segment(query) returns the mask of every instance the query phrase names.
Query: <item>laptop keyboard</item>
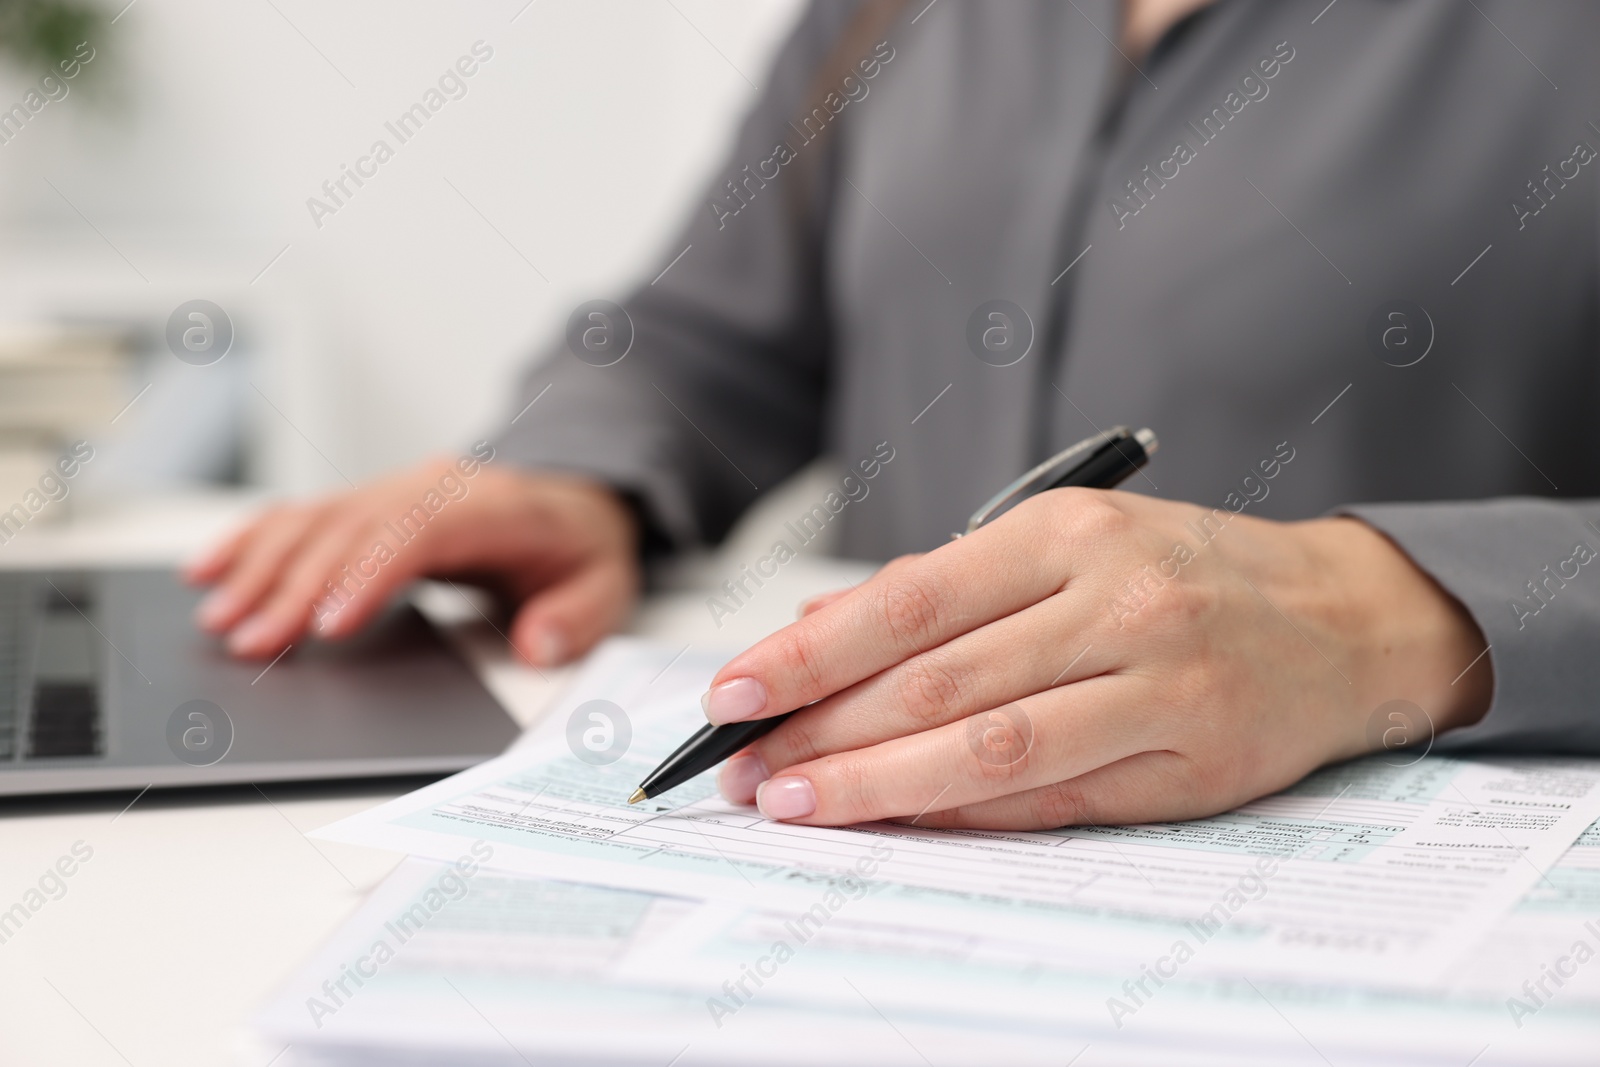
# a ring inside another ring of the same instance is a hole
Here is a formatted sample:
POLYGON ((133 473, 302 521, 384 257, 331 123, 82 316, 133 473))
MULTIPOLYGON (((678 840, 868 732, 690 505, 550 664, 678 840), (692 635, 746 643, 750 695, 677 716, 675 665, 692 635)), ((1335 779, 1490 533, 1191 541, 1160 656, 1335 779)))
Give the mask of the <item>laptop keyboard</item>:
POLYGON ((21 612, 24 599, 20 581, 7 577, 0 579, 0 760, 12 760, 17 753, 17 737, 20 718, 21 657, 23 653, 21 612))
POLYGON ((0 576, 0 761, 94 756, 102 751, 102 737, 99 692, 99 638, 87 617, 95 607, 85 591, 61 577, 48 582, 43 576, 11 574, 0 576))
POLYGON ((33 758, 83 756, 96 755, 99 749, 98 704, 96 687, 87 683, 41 683, 35 687, 27 753, 33 758))

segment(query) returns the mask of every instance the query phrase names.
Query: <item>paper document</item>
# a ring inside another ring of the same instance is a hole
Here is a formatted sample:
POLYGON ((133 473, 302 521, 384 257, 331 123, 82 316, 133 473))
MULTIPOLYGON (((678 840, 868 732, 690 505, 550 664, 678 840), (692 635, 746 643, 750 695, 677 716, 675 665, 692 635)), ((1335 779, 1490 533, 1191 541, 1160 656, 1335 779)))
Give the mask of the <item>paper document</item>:
POLYGON ((495 874, 477 864, 488 844, 468 848, 459 867, 412 859, 402 864, 268 1006, 257 1023, 274 1042, 294 1046, 282 1067, 439 1062, 457 1064, 571 1061, 692 1065, 710 1063, 901 1063, 1008 1062, 1095 1067, 1123 1063, 1251 1065, 1330 1061, 1487 1067, 1587 1064, 1600 1029, 1600 984, 1571 980, 1529 1018, 1508 1013, 1505 1001, 1524 979, 1562 956, 1600 884, 1599 828, 1562 860, 1502 926, 1500 944, 1524 942, 1523 960, 1485 958, 1481 972, 1502 969, 1489 988, 1471 995, 1423 995, 1326 983, 1183 979, 1168 983, 1131 1015, 1111 1016, 1110 993, 1139 970, 1127 964, 1098 971, 1028 945, 961 933, 839 920, 805 942, 779 968, 762 967, 776 939, 789 938, 782 915, 737 912, 639 893, 495 874), (718 930, 685 953, 684 929, 707 917, 701 931, 718 930), (1523 925, 1566 916, 1569 929, 1523 925))
POLYGON ((798 928, 791 914, 705 907, 680 915, 670 929, 619 962, 620 980, 687 986, 725 1004, 746 996, 796 998, 815 1006, 850 1006, 862 994, 885 1012, 919 1012, 936 1005, 957 1016, 978 1006, 990 1027, 1056 1027, 1086 1036, 1109 1028, 1120 1036, 1176 1031, 1197 1039, 1254 1042, 1264 1035, 1289 1032, 1277 1014, 1281 1007, 1315 1046, 1331 1056, 1338 1049, 1433 1057, 1457 1064, 1581 1062, 1600 1034, 1600 831, 1597 822, 1480 944, 1464 955, 1447 989, 1420 993, 1392 973, 1376 972, 1363 982, 1263 978, 1247 966, 1234 975, 1207 977, 1203 968, 1171 967, 1156 975, 1155 960, 1071 952, 973 931, 921 929, 901 924, 858 922, 846 914, 815 931, 798 928), (1491 1045, 1500 1052, 1479 1057, 1491 1045))
MULTIPOLYGON (((401 865, 309 964, 296 974, 257 1020, 260 1031, 295 1050, 285 1064, 491 1064, 566 1063, 690 1067, 698 1065, 879 1064, 927 1067, 921 1045, 945 1062, 993 1062, 1060 1067, 1060 1037, 997 1033, 935 1017, 932 1012, 902 1013, 890 1024, 867 1002, 820 1012, 778 998, 747 1004, 731 1018, 713 1020, 697 994, 665 984, 633 985, 612 980, 613 965, 669 919, 674 904, 644 894, 499 876, 482 869, 463 879, 452 868, 414 859, 401 865)), ((1158 1042, 1141 1050, 1164 1063, 1217 1067, 1269 1062, 1209 1055, 1190 1059, 1158 1042)))
MULTIPOLYGON (((627 709, 632 745, 613 763, 581 760, 567 737, 547 738, 318 832, 317 836, 449 861, 477 838, 495 845, 494 867, 509 871, 810 915, 815 924, 837 917, 990 934, 1093 952, 1158 954, 1184 939, 1203 969, 1248 962, 1254 973, 1362 977, 1391 966, 1422 985, 1437 979, 1529 891, 1600 812, 1600 769, 1583 761, 1520 759, 1469 761, 1433 756, 1409 766, 1390 766, 1380 757, 1325 769, 1285 792, 1213 818, 1171 825, 1071 828, 1048 832, 943 831, 889 824, 824 829, 775 823, 718 798, 709 773, 655 800, 630 808, 624 800, 644 774, 704 721, 695 698, 718 663, 689 652, 672 665, 674 692, 627 709)), ((585 674, 564 704, 575 708, 593 692, 636 692, 665 659, 637 650, 611 659, 604 679, 585 674)))

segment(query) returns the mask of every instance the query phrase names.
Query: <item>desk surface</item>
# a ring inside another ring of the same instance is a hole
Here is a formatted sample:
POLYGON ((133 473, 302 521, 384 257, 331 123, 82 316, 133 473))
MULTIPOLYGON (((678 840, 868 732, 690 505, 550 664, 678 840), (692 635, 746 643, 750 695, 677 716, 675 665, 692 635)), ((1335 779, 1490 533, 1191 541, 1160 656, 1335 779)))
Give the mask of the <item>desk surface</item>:
MULTIPOLYGON (((60 857, 88 847, 93 854, 0 950, 0 1063, 128 1067, 236 1064, 264 1067, 282 1051, 254 1043, 246 1028, 254 1011, 397 864, 399 855, 310 840, 304 833, 416 787, 410 780, 328 785, 245 787, 205 791, 0 802, 0 911, 19 900, 60 857)), ((684 568, 639 610, 629 631, 694 646, 736 649, 789 622, 800 599, 862 578, 871 568, 802 556, 789 563, 740 610, 714 623, 705 603, 709 593, 744 564, 742 538, 722 553, 684 568)), ((207 497, 154 502, 65 526, 32 529, 0 549, 0 565, 88 562, 177 562, 226 529, 251 505, 245 497, 207 497)), ((538 672, 513 660, 497 636, 452 594, 433 588, 420 597, 425 610, 449 626, 489 686, 525 727, 572 676, 573 668, 538 672)))

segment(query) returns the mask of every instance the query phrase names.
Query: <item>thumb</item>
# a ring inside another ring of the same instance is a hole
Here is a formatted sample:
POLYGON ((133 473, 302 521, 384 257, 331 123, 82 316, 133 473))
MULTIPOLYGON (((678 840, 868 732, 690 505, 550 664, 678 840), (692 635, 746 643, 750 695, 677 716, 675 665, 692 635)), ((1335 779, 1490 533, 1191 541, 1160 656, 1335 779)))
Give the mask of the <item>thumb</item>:
POLYGON ((510 638, 514 649, 528 662, 541 667, 558 666, 583 654, 626 619, 637 592, 638 580, 632 567, 618 559, 594 562, 535 594, 520 606, 511 625, 510 638))

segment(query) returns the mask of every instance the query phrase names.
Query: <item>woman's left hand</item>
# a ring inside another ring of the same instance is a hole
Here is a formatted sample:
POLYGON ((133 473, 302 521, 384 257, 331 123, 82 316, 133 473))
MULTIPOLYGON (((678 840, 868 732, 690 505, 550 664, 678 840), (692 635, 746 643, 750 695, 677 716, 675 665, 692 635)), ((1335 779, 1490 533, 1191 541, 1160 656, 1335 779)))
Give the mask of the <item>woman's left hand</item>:
POLYGON ((1184 819, 1215 813, 1285 787, 1320 765, 1377 748, 1369 723, 1378 707, 1396 699, 1420 705, 1438 732, 1478 720, 1487 709, 1493 683, 1483 635, 1464 608, 1383 535, 1350 517, 1281 523, 1126 493, 1065 488, 1034 497, 979 531, 920 556, 897 559, 855 590, 818 603, 806 616, 739 655, 719 671, 705 700, 708 719, 726 722, 803 710, 725 765, 719 783, 730 801, 758 804, 767 817, 823 826, 901 818, 921 825, 1023 829, 1184 819))

